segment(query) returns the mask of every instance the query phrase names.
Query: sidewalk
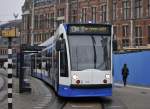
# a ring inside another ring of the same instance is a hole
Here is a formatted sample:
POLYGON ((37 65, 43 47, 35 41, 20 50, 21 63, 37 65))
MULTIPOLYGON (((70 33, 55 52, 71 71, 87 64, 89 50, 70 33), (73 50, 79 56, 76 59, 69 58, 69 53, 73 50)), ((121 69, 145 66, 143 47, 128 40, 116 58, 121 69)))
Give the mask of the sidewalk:
POLYGON ((1 91, 4 85, 4 80, 0 75, 0 91, 1 91))
MULTIPOLYGON (((141 89, 150 90, 150 87, 143 86, 133 85, 129 85, 131 84, 127 85, 126 86, 126 87, 131 88, 141 89)), ((124 87, 124 85, 120 83, 114 83, 114 86, 117 87, 124 87)))
POLYGON ((112 100, 110 104, 109 105, 108 104, 106 109, 150 109, 150 88, 137 86, 129 85, 128 84, 125 88, 123 85, 124 84, 115 84, 113 88, 113 96, 109 98, 112 100))
POLYGON ((51 100, 52 96, 49 90, 41 81, 31 77, 31 82, 32 92, 30 93, 21 93, 20 95, 19 90, 19 80, 17 78, 13 78, 13 109, 45 109, 47 105, 48 105, 51 100))

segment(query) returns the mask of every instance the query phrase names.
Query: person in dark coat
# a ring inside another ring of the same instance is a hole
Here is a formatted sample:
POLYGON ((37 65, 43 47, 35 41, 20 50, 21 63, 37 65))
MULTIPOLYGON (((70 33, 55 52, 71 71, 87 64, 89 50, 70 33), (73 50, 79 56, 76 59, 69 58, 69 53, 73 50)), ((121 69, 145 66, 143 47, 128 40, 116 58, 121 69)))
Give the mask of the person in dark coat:
POLYGON ((128 70, 127 64, 124 64, 123 68, 122 69, 122 75, 124 86, 126 86, 127 78, 129 74, 129 68, 128 70))

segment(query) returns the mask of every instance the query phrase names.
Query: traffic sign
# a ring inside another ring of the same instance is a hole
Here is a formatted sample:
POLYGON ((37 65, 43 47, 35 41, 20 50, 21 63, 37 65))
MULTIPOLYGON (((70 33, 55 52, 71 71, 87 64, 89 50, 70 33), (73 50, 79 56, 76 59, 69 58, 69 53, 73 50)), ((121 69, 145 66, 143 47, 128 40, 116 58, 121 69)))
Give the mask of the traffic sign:
POLYGON ((5 29, 0 32, 2 32, 2 36, 8 38, 9 37, 13 37, 11 38, 16 37, 16 29, 14 28, 8 28, 10 29, 5 29))

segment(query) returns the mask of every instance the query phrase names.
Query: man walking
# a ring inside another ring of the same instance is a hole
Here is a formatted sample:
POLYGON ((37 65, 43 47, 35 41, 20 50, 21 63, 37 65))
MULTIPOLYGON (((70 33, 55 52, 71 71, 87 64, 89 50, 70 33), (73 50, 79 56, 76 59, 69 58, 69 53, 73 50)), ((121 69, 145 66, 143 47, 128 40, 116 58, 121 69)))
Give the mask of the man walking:
POLYGON ((123 68, 122 69, 122 75, 124 86, 125 88, 126 84, 127 78, 129 74, 129 70, 128 69, 127 64, 124 64, 123 68))

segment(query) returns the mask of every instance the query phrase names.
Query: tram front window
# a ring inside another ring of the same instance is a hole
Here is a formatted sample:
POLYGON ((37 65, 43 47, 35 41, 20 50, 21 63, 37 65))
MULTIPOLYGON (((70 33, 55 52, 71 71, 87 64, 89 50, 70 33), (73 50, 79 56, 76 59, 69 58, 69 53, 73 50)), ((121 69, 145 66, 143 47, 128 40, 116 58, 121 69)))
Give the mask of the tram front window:
POLYGON ((110 36, 81 36, 75 35, 77 36, 69 36, 70 53, 71 57, 71 66, 72 70, 77 71, 79 71, 87 69, 91 69, 106 70, 110 70, 111 64, 111 47, 110 36))

